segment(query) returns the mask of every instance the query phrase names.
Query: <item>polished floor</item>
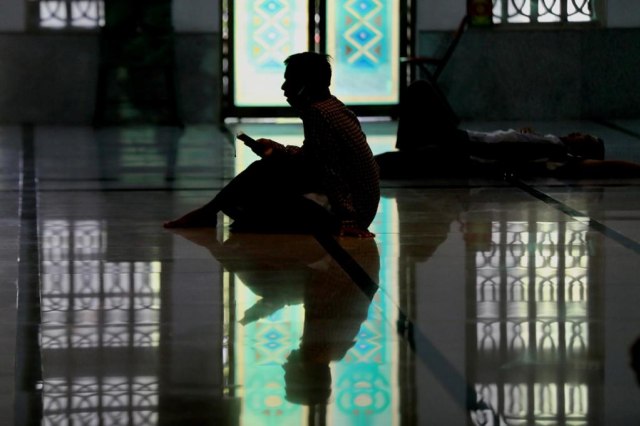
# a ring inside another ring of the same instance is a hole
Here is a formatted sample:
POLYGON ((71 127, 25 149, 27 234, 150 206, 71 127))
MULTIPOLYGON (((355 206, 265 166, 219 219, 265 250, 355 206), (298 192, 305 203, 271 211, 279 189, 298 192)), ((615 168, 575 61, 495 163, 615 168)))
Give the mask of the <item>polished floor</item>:
MULTIPOLYGON (((213 126, 191 126, 182 131, 166 127, 112 127, 0 126, 0 295, 0 425, 464 425, 640 425, 640 387, 631 365, 631 346, 640 336, 640 179, 565 181, 550 179, 519 181, 432 178, 419 181, 384 181, 379 211, 371 230, 378 234, 374 240, 229 232, 229 220, 221 218, 219 228, 168 232, 161 223, 203 203, 256 157, 229 137, 240 128, 253 136, 266 136, 288 143, 300 143, 300 127, 296 122, 275 124, 242 123, 226 133, 213 126)), ((604 122, 466 123, 466 127, 481 130, 527 126, 558 134, 579 130, 596 133, 606 140, 607 157, 640 161, 640 120, 604 122)), ((374 153, 393 148, 396 124, 368 122, 364 124, 374 153)))

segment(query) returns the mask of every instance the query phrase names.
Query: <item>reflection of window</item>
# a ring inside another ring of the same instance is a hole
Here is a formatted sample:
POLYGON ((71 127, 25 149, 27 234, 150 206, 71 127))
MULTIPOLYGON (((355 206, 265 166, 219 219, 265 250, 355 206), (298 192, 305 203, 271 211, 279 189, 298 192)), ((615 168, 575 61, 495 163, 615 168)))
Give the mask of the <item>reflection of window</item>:
POLYGON ((105 260, 107 244, 104 222, 93 220, 45 220, 42 227, 42 287, 41 300, 42 318, 41 341, 45 369, 43 402, 45 425, 70 424, 156 424, 158 402, 158 383, 155 364, 148 360, 159 345, 160 323, 160 262, 109 262, 105 260), (124 371, 113 366, 122 364, 136 366, 124 371))
POLYGON ((104 0, 28 0, 29 13, 31 20, 32 27, 39 29, 88 29, 97 28, 104 24, 104 0))
MULTIPOLYGON (((475 292, 474 327, 476 351, 475 388, 479 399, 500 411, 499 415, 515 423, 531 420, 553 423, 560 417, 583 422, 591 414, 588 402, 593 390, 589 383, 590 375, 578 366, 593 350, 593 298, 589 296, 595 291, 593 256, 594 240, 588 238, 589 227, 585 222, 496 221, 491 224, 491 245, 479 247, 470 247, 475 266, 475 275, 471 281, 475 292), (526 374, 525 363, 519 363, 523 359, 532 359, 540 372, 563 371, 544 378, 526 374), (486 372, 497 370, 499 365, 503 366, 498 377, 486 372)), ((473 414, 475 424, 486 424, 490 412, 479 411, 473 414)))
POLYGON ((158 382, 155 376, 139 376, 135 377, 119 376, 108 376, 106 377, 74 377, 70 382, 65 378, 57 378, 46 380, 44 387, 43 405, 45 414, 43 425, 116 425, 120 424, 143 425, 156 424, 158 419, 158 382))
POLYGON ((513 23, 574 23, 596 21, 600 19, 599 9, 603 0, 493 0, 493 21, 498 24, 513 23))
POLYGON ((72 348, 153 347, 158 345, 159 323, 159 264, 155 262, 105 262, 102 258, 106 248, 103 224, 97 221, 46 221, 43 230, 43 269, 42 310, 43 322, 48 325, 43 328, 43 348, 72 348), (74 327, 68 328, 70 322, 74 327))

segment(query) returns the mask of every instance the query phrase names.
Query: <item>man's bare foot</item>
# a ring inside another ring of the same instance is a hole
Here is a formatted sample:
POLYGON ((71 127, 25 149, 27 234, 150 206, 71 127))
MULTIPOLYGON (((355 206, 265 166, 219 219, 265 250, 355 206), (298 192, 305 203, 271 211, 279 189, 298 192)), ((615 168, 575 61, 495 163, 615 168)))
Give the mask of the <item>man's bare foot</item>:
POLYGON ((208 210, 203 208, 199 208, 177 219, 165 222, 162 227, 169 229, 178 228, 217 227, 217 213, 208 210))
POLYGON ((375 238, 375 234, 371 232, 367 229, 363 229, 357 226, 342 226, 337 234, 341 237, 345 237, 368 238, 375 238))

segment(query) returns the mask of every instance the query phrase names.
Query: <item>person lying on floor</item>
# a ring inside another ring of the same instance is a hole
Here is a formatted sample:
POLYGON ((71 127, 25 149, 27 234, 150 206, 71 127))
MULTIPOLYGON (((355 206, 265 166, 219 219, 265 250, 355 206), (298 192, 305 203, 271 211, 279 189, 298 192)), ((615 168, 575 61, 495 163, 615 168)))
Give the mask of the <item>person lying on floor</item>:
POLYGON ((326 231, 343 236, 370 238, 374 236, 368 229, 377 211, 380 195, 378 167, 356 115, 330 92, 331 68, 329 56, 312 52, 303 52, 287 57, 282 89, 288 102, 298 113, 302 120, 304 135, 303 147, 285 146, 268 139, 258 139, 250 147, 261 159, 253 163, 232 180, 207 204, 179 218, 165 223, 165 228, 202 227, 216 227, 217 213, 221 211, 233 219, 232 230, 271 232, 309 232, 326 231))
POLYGON ((418 80, 409 85, 401 100, 397 134, 396 151, 380 154, 375 157, 380 167, 381 178, 385 179, 436 176, 495 176, 514 175, 522 177, 551 176, 570 178, 640 177, 640 164, 618 160, 604 160, 604 142, 596 136, 577 132, 562 136, 537 133, 530 129, 514 129, 483 132, 459 129, 459 120, 440 91, 427 80, 418 80))

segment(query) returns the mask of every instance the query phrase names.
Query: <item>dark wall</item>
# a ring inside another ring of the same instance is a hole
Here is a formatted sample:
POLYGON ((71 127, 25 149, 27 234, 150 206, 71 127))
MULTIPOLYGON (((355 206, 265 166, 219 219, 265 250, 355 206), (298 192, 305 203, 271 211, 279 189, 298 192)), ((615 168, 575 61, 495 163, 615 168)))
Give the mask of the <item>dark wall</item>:
MULTIPOLYGON (((548 30, 544 31, 470 29, 464 36, 450 63, 441 77, 441 85, 456 111, 462 118, 482 120, 513 120, 640 117, 640 102, 636 101, 640 88, 640 80, 637 76, 640 65, 640 29, 599 29, 575 31, 548 30)), ((0 123, 15 123, 90 124, 92 119, 98 63, 98 36, 94 34, 22 34, 0 33, 0 123)), ((185 123, 210 123, 219 120, 220 104, 220 33, 182 33, 175 36, 175 50, 179 109, 185 123)), ((428 53, 444 34, 436 32, 421 32, 419 40, 420 53, 428 53)))
MULTIPOLYGON (((18 34, 6 33, 0 35, 0 123, 87 124, 92 122, 93 117, 99 59, 99 43, 97 34, 18 34)), ((181 34, 175 38, 175 63, 179 109, 184 121, 188 123, 214 122, 218 120, 220 103, 219 96, 219 34, 181 34)))
MULTIPOLYGON (((482 29, 472 28, 465 33, 454 55, 441 77, 440 83, 457 113, 463 118, 488 120, 517 119, 634 118, 640 117, 640 103, 637 99, 640 88, 638 73, 640 66, 640 29, 545 30, 539 31, 482 29)), ((420 33, 420 53, 427 54, 440 48, 443 33, 420 33)))

